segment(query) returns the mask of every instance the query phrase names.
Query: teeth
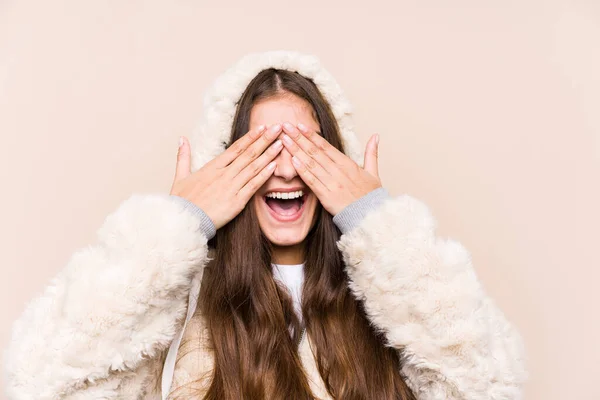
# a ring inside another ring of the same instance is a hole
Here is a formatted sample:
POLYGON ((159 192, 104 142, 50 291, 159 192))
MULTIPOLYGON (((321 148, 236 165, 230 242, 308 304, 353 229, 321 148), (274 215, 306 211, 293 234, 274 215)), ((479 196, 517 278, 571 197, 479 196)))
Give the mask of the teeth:
POLYGON ((300 191, 290 192, 271 192, 266 195, 266 197, 281 199, 293 199, 298 198, 303 196, 303 192, 301 189, 300 191))

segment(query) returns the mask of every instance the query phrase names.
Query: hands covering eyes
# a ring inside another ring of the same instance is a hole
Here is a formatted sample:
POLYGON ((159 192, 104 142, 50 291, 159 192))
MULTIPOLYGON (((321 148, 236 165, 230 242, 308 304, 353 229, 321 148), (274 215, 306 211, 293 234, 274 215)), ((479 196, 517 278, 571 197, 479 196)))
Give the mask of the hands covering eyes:
POLYGON ((175 177, 170 194, 185 198, 202 209, 212 221, 217 230, 236 216, 254 194, 271 176, 276 166, 274 159, 284 147, 291 153, 293 164, 300 177, 317 197, 324 208, 334 216, 359 198, 382 186, 378 173, 378 135, 373 135, 367 143, 364 159, 364 168, 334 147, 316 132, 301 124, 295 126, 289 123, 267 127, 261 126, 251 130, 222 153, 194 173, 191 173, 190 145, 187 139, 182 137, 178 155, 175 177), (276 140, 281 135, 282 141, 276 140))

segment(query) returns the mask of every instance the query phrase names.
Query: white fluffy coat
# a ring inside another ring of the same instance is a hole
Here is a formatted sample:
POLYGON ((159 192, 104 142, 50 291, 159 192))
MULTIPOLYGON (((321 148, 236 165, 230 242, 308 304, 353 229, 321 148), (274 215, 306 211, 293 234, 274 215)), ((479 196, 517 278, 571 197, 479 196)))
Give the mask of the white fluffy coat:
MULTIPOLYGON (((206 237, 198 231, 196 216, 165 194, 134 194, 109 215, 98 233, 98 242, 75 252, 66 266, 52 281, 43 294, 32 301, 14 325, 10 346, 4 357, 8 399, 19 400, 160 399, 160 376, 165 353, 183 323, 192 279, 202 279, 203 269, 210 260, 206 237)), ((526 377, 522 339, 480 285, 467 250, 459 242, 435 236, 436 223, 427 205, 406 194, 387 199, 380 207, 369 212, 359 225, 342 236, 338 243, 351 281, 350 287, 355 296, 364 301, 369 318, 376 327, 385 333, 389 346, 404 349, 403 375, 419 400, 480 399, 508 400, 522 398, 522 387, 526 377)), ((222 151, 229 134, 237 100, 247 84, 257 72, 269 66, 295 70, 313 79, 330 103, 340 126, 347 153, 361 166, 361 152, 350 122, 351 108, 335 82, 314 57, 291 52, 271 52, 246 57, 218 79, 204 101, 206 114, 193 140, 193 171, 199 168, 222 151)), ((211 352, 202 347, 193 357, 183 357, 177 364, 173 389, 211 370, 211 352)), ((306 338, 301 345, 300 354, 315 395, 322 399, 329 399, 318 372, 306 338)), ((185 333, 186 337, 206 338, 202 317, 197 313, 185 333)))

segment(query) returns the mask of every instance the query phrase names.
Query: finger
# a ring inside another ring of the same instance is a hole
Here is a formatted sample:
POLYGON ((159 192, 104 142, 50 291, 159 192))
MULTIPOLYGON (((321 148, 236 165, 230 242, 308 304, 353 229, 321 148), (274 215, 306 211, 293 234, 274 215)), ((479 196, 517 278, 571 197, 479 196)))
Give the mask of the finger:
POLYGON ((318 198, 322 199, 326 195, 329 190, 302 162, 297 157, 293 156, 292 158, 292 162, 301 179, 308 185, 311 190, 318 198))
POLYGON ((276 162, 272 160, 267 166, 262 169, 260 173, 250 180, 238 191, 237 196, 240 201, 245 205, 256 192, 259 188, 263 186, 266 181, 270 178, 274 171, 276 166, 276 162))
POLYGON ((236 159, 241 154, 264 133, 266 129, 266 125, 261 125, 253 129, 249 130, 246 134, 237 140, 232 144, 222 153, 214 159, 214 163, 217 168, 224 168, 236 159))
POLYGON ((368 172, 375 177, 379 178, 378 171, 378 157, 379 135, 375 133, 370 139, 367 144, 364 157, 364 170, 368 172))
POLYGON ((281 131, 281 124, 277 124, 271 126, 261 137, 249 146, 249 147, 233 160, 231 164, 227 167, 226 178, 232 179, 236 176, 247 166, 262 154, 267 147, 276 139, 281 131))
POLYGON ((244 186, 252 179, 260 173, 281 151, 283 147, 281 140, 278 140, 270 146, 263 154, 246 167, 234 178, 233 182, 234 188, 238 189, 244 186))
MULTIPOLYGON (((338 167, 330 157, 326 155, 320 146, 312 142, 306 137, 294 126, 288 123, 284 123, 283 128, 286 134, 292 138, 294 142, 298 145, 307 156, 317 161, 317 163, 335 179, 339 179, 342 174, 338 167)), ((300 158, 310 169, 309 160, 300 155, 300 158)), ((325 139, 324 143, 328 143, 325 139)))
POLYGON ((314 176, 326 187, 332 187, 334 183, 334 180, 331 174, 322 167, 318 162, 303 151, 285 132, 283 135, 283 144, 293 157, 300 160, 305 168, 314 176))
POLYGON ((349 158, 349 157, 339 150, 332 145, 316 131, 310 129, 303 124, 299 123, 297 126, 298 130, 310 141, 323 151, 336 165, 341 166, 349 166, 355 162, 349 158))
POLYGON ((182 135, 179 140, 179 146, 177 154, 176 170, 175 175, 175 181, 181 180, 185 178, 191 174, 191 155, 190 148, 188 140, 182 135))

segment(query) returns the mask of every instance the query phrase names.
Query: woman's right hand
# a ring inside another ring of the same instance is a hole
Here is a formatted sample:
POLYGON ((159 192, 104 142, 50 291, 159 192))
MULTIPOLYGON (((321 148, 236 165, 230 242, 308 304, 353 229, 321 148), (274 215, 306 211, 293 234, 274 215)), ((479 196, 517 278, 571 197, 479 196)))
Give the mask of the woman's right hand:
POLYGON ((275 168, 275 161, 272 161, 279 153, 283 147, 280 140, 269 146, 279 135, 282 128, 279 123, 268 128, 261 126, 251 130, 235 142, 225 151, 201 167, 197 172, 191 173, 191 152, 188 138, 182 137, 178 151, 175 177, 170 194, 182 197, 195 204, 207 214, 217 229, 221 228, 239 214, 253 195, 266 181, 271 175, 275 168))

